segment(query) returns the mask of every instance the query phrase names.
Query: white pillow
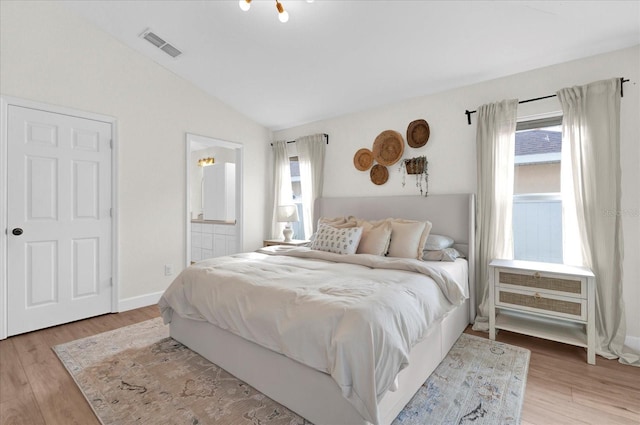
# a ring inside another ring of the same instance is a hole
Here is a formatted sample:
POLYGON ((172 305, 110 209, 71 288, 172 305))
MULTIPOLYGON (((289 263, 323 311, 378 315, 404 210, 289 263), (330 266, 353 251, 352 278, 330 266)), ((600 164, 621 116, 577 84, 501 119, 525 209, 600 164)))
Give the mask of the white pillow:
POLYGON ((441 250, 424 250, 423 260, 428 261, 442 261, 451 262, 455 261, 458 257, 465 258, 462 254, 454 248, 445 248, 441 250))
POLYGON ((341 254, 355 254, 362 234, 363 227, 337 228, 324 224, 319 225, 314 239, 310 244, 311 249, 336 253, 341 254))
POLYGON ((425 246, 425 250, 430 250, 434 251, 441 250, 452 247, 454 243, 453 239, 447 236, 434 234, 430 234, 427 239, 425 246))
POLYGON ((390 219, 392 227, 392 234, 388 252, 388 256, 405 258, 422 259, 425 244, 433 223, 426 221, 419 221, 396 219, 390 219))
POLYGON ((376 222, 374 225, 372 222, 358 220, 358 225, 363 227, 363 232, 356 252, 359 254, 371 254, 383 256, 387 253, 390 241, 392 231, 392 227, 389 221, 376 222))
POLYGON ((326 217, 319 217, 317 225, 318 229, 321 224, 325 224, 336 228, 349 227, 355 227, 356 225, 355 220, 348 219, 347 217, 336 217, 332 218, 326 217))

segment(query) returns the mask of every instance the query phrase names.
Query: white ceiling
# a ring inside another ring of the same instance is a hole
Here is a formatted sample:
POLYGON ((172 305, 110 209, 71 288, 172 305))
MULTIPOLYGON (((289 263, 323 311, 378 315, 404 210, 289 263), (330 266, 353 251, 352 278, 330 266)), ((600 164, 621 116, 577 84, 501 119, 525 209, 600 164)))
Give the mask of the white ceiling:
POLYGON ((62 1, 62 3, 126 44, 266 127, 276 130, 450 89, 529 70, 640 44, 640 1, 448 1, 316 0, 311 3, 301 0, 280 0, 291 17, 287 24, 279 23, 274 0, 254 0, 248 12, 240 11, 237 0, 169 1, 119 1, 62 1), (185 53, 175 60, 138 36, 148 28, 185 53))

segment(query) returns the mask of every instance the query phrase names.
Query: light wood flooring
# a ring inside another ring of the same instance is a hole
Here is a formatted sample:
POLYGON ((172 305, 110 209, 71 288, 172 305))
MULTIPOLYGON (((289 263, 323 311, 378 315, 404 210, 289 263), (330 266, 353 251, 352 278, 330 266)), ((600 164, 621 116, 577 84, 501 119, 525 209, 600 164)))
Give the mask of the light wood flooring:
MULTIPOLYGON (((640 424, 640 368, 622 365, 616 361, 597 357, 595 366, 587 365, 585 349, 502 331, 497 340, 531 349, 531 357, 522 415, 522 425, 583 424, 606 425, 621 424, 640 424)), ((160 316, 156 305, 126 312, 102 316, 12 337, 0 342, 0 425, 26 424, 95 425, 99 424, 87 402, 51 348, 55 345, 160 316)), ((487 337, 484 333, 474 332, 468 329, 467 333, 487 337)))

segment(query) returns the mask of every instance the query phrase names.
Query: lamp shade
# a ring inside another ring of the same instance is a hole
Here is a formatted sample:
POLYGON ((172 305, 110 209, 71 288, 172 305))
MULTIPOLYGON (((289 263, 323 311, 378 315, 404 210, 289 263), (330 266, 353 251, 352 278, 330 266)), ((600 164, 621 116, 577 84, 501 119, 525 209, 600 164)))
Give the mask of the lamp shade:
POLYGON ((277 222, 299 222, 298 210, 296 205, 290 204, 292 205, 279 205, 277 208, 277 222))

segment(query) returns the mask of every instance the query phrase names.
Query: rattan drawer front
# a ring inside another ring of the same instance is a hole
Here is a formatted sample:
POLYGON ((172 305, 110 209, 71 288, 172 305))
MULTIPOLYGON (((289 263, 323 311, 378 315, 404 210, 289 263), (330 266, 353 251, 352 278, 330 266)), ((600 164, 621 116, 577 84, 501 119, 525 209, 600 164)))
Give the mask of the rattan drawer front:
POLYGON ((497 306, 511 307, 551 315, 580 320, 586 320, 586 306, 585 301, 577 298, 575 300, 554 298, 549 297, 536 293, 524 293, 499 290, 496 302, 497 306))
POLYGON ((535 274, 522 274, 503 271, 499 271, 499 284, 507 284, 543 290, 547 290, 579 295, 586 296, 586 292, 584 288, 584 281, 579 279, 572 279, 566 277, 562 278, 550 276, 541 276, 539 273, 535 274))

